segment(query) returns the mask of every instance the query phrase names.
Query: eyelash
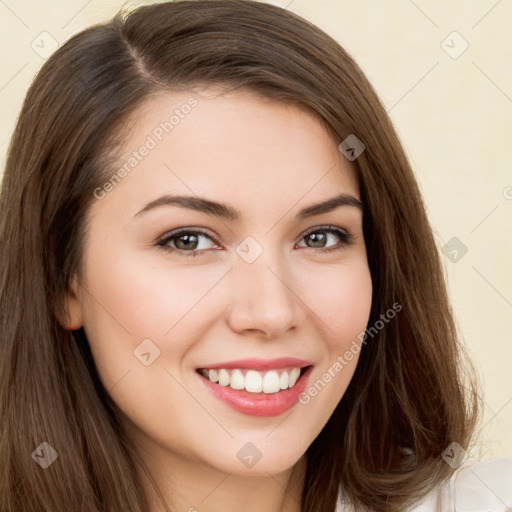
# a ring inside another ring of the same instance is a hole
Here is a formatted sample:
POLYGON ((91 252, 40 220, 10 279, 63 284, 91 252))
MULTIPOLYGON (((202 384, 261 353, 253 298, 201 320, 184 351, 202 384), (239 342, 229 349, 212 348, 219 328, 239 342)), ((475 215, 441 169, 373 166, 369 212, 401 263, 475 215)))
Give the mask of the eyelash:
MULTIPOLYGON (((196 257, 205 253, 209 249, 197 250, 192 250, 188 251, 167 245, 170 241, 185 234, 191 234, 204 236, 210 239, 217 245, 221 245, 216 237, 201 230, 194 230, 186 228, 181 228, 160 239, 155 245, 160 246, 165 250, 171 253, 180 253, 186 257, 196 257)), ((319 226, 312 229, 307 232, 302 236, 301 241, 309 235, 313 233, 322 232, 335 233, 341 240, 341 245, 337 247, 319 248, 310 248, 321 253, 325 253, 343 249, 353 243, 353 237, 350 233, 335 226, 327 225, 325 226, 319 226)))

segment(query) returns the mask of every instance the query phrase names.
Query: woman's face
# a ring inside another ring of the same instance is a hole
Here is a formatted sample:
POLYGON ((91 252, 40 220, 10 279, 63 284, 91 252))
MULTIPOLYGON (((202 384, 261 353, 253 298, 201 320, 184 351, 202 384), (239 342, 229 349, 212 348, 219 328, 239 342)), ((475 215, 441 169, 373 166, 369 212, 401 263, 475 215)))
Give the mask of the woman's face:
POLYGON ((146 102, 127 123, 122 154, 110 178, 94 194, 80 275, 73 280, 69 297, 69 329, 83 325, 102 384, 126 416, 122 420, 135 443, 149 456, 174 463, 198 464, 227 473, 261 475, 280 472, 293 466, 325 425, 349 384, 358 360, 359 335, 365 330, 370 312, 372 286, 362 229, 362 211, 357 205, 359 190, 350 162, 337 150, 337 144, 315 117, 295 107, 264 101, 247 92, 214 95, 211 91, 161 94, 146 102))

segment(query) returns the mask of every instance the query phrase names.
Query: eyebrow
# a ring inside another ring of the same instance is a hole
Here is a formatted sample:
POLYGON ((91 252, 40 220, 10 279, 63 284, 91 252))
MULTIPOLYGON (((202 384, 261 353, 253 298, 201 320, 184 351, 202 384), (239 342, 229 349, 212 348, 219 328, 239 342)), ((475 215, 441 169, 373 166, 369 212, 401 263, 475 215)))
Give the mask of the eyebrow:
MULTIPOLYGON (((150 202, 141 210, 134 215, 137 216, 156 208, 164 206, 177 206, 194 210, 209 214, 230 221, 235 221, 241 219, 241 213, 234 208, 223 203, 217 202, 196 196, 174 195, 164 195, 150 202)), ((311 205, 299 211, 295 217, 295 221, 299 221, 306 218, 332 211, 342 206, 351 206, 363 210, 363 203, 353 195, 341 193, 334 197, 316 204, 311 205)))

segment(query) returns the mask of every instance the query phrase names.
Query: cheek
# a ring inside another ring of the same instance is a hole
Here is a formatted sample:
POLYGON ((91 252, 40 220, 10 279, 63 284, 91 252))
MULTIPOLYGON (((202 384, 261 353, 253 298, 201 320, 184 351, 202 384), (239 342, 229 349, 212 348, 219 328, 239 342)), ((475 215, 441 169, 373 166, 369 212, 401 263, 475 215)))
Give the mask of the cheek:
POLYGON ((154 344, 153 351, 163 353, 172 348, 172 361, 179 360, 193 342, 195 335, 208 320, 208 313, 213 305, 208 295, 220 281, 230 267, 225 264, 203 266, 188 264, 168 266, 151 264, 151 259, 146 257, 126 257, 108 250, 91 250, 85 274, 84 315, 84 328, 100 374, 110 383, 114 382, 134 364, 134 353, 143 341, 149 339, 154 344))
POLYGON ((105 389, 120 408, 142 431, 150 433, 157 439, 165 434, 167 441, 180 442, 183 432, 194 431, 193 421, 203 413, 182 384, 181 365, 189 350, 204 338, 203 333, 207 332, 210 320, 219 317, 210 312, 215 301, 209 293, 229 269, 227 265, 197 266, 183 264, 181 268, 161 265, 156 269, 146 258, 124 257, 120 254, 95 251, 100 257, 91 257, 84 275, 87 291, 84 303, 84 327, 98 373, 105 389), (169 425, 176 420, 179 416, 182 427, 169 432, 169 425), (185 410, 190 411, 190 416, 181 414, 185 410))
POLYGON ((313 272, 303 271, 304 278, 301 282, 301 296, 306 304, 310 307, 319 319, 319 325, 323 325, 325 335, 324 339, 332 350, 342 350, 347 343, 357 337, 366 327, 370 313, 372 298, 372 282, 370 272, 365 258, 355 258, 343 265, 329 266, 313 272))
POLYGON ((365 258, 353 260, 350 264, 322 269, 314 281, 315 286, 309 286, 303 290, 304 301, 309 305, 318 319, 315 326, 323 332, 322 341, 324 345, 317 350, 321 358, 312 373, 307 387, 299 398, 299 403, 303 405, 305 416, 318 418, 309 435, 314 437, 320 432, 344 394, 354 374, 360 354, 362 337, 368 324, 372 300, 372 284, 371 275, 365 258))
POLYGON ((137 252, 128 246, 125 250, 109 249, 105 251, 101 249, 91 250, 88 269, 88 280, 97 300, 109 305, 110 320, 115 320, 133 334, 134 337, 140 336, 160 338, 174 328, 201 300, 229 268, 224 265, 203 266, 185 262, 166 265, 164 249, 155 248, 137 252))

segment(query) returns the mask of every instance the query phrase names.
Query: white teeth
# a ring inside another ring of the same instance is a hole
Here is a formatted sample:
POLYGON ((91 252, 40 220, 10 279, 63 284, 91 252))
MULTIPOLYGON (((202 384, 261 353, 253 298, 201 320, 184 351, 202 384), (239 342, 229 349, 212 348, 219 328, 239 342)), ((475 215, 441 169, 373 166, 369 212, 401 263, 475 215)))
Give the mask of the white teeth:
POLYGON ((231 388, 239 390, 244 388, 245 384, 245 379, 241 371, 239 370, 234 370, 231 376, 230 386, 231 388))
POLYGON ((245 387, 247 391, 255 393, 260 393, 263 389, 263 384, 261 375, 257 371, 249 370, 245 377, 245 387))
POLYGON ((282 389, 283 390, 288 388, 289 381, 289 377, 288 372, 284 372, 281 374, 280 381, 280 389, 282 389))
POLYGON ((266 373, 263 379, 263 393, 277 393, 280 389, 280 377, 276 371, 270 371, 266 373))
POLYGON ((230 383, 230 376, 226 369, 221 369, 218 371, 218 375, 219 381, 218 380, 219 385, 224 386, 228 386, 230 383))
POLYGON ((279 371, 273 370, 262 372, 254 370, 247 370, 244 376, 243 370, 239 369, 230 370, 222 369, 205 369, 201 370, 201 374, 213 382, 225 387, 228 386, 236 390, 245 390, 252 393, 262 393, 271 394, 294 387, 301 373, 301 369, 297 367, 287 370, 279 371))
POLYGON ((293 387, 298 379, 300 375, 300 369, 298 368, 293 368, 290 373, 289 376, 289 387, 293 387))

